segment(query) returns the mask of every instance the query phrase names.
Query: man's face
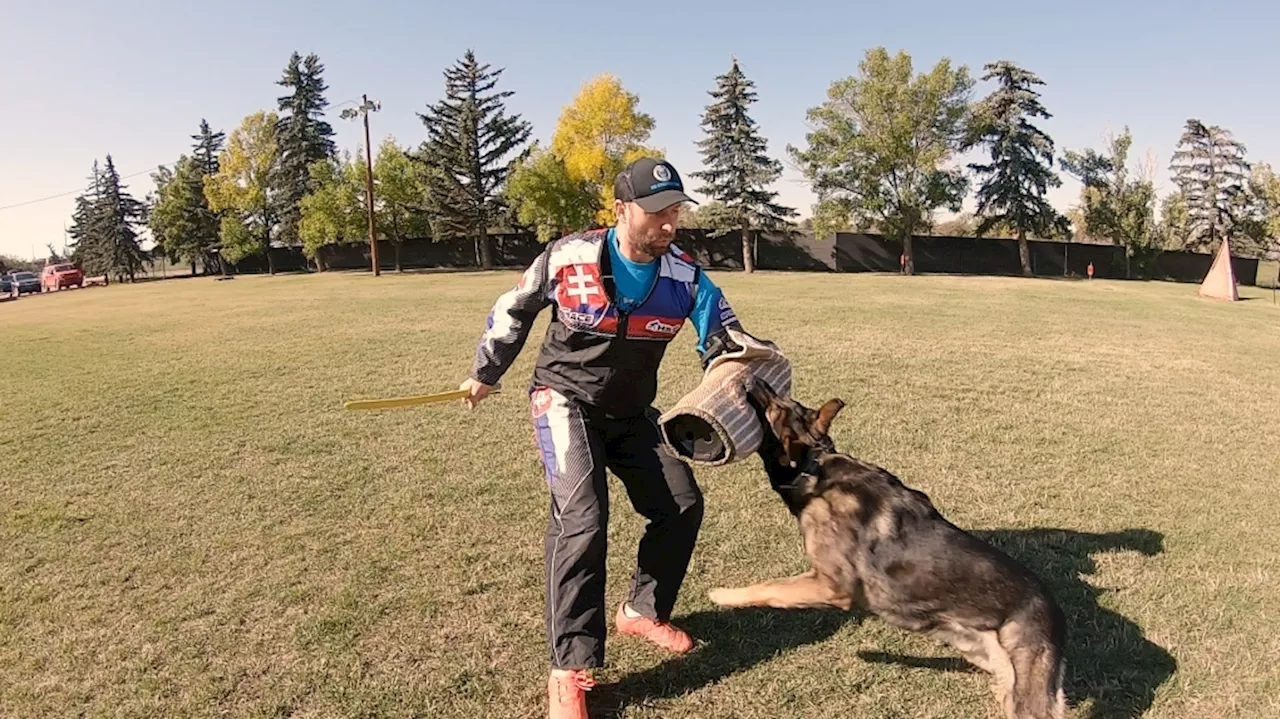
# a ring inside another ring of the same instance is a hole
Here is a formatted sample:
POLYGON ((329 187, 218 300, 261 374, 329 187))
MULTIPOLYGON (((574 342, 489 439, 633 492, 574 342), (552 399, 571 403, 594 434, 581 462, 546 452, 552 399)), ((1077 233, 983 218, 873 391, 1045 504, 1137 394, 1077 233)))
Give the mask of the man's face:
POLYGON ((620 224, 625 224, 628 244, 656 259, 666 254, 669 250, 678 226, 682 203, 677 203, 657 213, 648 213, 635 202, 618 202, 614 206, 620 224))

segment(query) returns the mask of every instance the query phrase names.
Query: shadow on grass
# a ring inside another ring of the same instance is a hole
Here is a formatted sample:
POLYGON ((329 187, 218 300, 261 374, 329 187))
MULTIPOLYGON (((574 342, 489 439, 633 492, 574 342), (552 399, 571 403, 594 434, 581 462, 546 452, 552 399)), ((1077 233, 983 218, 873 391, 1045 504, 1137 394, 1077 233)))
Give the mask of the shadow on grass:
MULTIPOLYGON (((1044 528, 1020 530, 985 530, 971 533, 1008 553, 1042 578, 1065 612, 1068 622, 1066 691, 1079 719, 1136 719, 1151 707, 1157 689, 1177 670, 1174 658, 1163 648, 1146 639, 1138 624, 1098 604, 1104 591, 1082 580, 1097 571, 1094 554, 1133 550, 1150 557, 1163 552, 1163 534, 1140 528, 1101 534, 1044 528)), ((614 717, 628 706, 687 693, 763 663, 782 651, 829 638, 848 621, 860 621, 861 614, 828 610, 787 610, 749 609, 700 612, 678 620, 696 636, 714 639, 686 657, 669 660, 647 671, 626 677, 614 685, 602 685, 593 695, 599 702, 596 717, 614 717)), ((913 657, 877 652, 859 652, 864 661, 947 671, 978 672, 959 657, 913 657)))
POLYGON ((976 673, 981 672, 978 668, 959 657, 917 657, 879 652, 870 652, 862 651, 857 654, 862 660, 870 663, 893 664, 914 668, 963 673, 976 673))
MULTIPOLYGON (((1164 649, 1145 638, 1139 625, 1099 604, 1098 599, 1106 590, 1095 587, 1081 579, 1096 572, 1095 554, 1118 551, 1136 551, 1148 557, 1163 552, 1163 535, 1150 530, 1136 529, 1100 534, 1054 529, 972 531, 974 535, 1004 551, 1042 578, 1065 612, 1068 621, 1066 692, 1080 719, 1136 719, 1152 705, 1156 690, 1176 671, 1176 660, 1164 649), (1079 711, 1087 704, 1089 711, 1079 711)), ((920 658, 864 653, 863 660, 955 671, 960 667, 945 658, 920 658)))
POLYGON ((708 638, 705 644, 686 656, 668 660, 648 670, 627 676, 615 684, 603 684, 591 692, 590 701, 592 718, 615 717, 629 706, 680 695, 717 682, 727 677, 754 667, 788 650, 827 639, 847 623, 860 621, 860 615, 836 610, 787 611, 761 608, 748 608, 736 610, 710 610, 675 618, 676 622, 697 638, 708 638))

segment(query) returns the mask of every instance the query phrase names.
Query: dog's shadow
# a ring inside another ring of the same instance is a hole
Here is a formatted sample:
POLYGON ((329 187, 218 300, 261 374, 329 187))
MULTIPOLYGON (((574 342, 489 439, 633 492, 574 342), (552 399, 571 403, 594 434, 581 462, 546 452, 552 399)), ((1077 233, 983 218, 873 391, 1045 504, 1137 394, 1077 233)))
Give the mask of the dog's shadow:
MULTIPOLYGON (((1135 529, 1099 534, 1057 529, 1037 529, 972 531, 974 535, 1011 555, 1041 578, 1062 607, 1068 621, 1066 691, 1078 719, 1133 719, 1142 715, 1152 705, 1156 690, 1176 671, 1176 660, 1163 648, 1144 637, 1141 628, 1132 621, 1100 605, 1098 599, 1105 591, 1086 582, 1082 577, 1096 573, 1095 554, 1118 551, 1136 551, 1148 557, 1163 552, 1163 534, 1149 530, 1135 529)), ((882 654, 859 653, 865 661, 888 662, 950 670, 969 670, 962 660, 913 658, 882 654)))
MULTIPOLYGON (((1079 719, 1135 719, 1152 705, 1156 690, 1175 672, 1176 662, 1167 651, 1145 638, 1139 625, 1097 603, 1102 591, 1081 579, 1096 572, 1094 554, 1129 550, 1151 557, 1163 551, 1163 534, 1141 528, 1102 534, 1040 528, 1035 529, 973 531, 974 535, 1005 551, 1043 579, 1064 610, 1068 623, 1066 691, 1079 719)), ((848 622, 862 621, 862 614, 827 610, 778 610, 752 608, 698 612, 676 620, 696 637, 712 637, 708 644, 687 656, 670 660, 593 691, 593 717, 616 717, 628 706, 684 694, 758 665, 786 650, 826 640, 848 622)), ((910 657, 877 652, 859 652, 862 660, 946 671, 978 671, 958 657, 910 657)))

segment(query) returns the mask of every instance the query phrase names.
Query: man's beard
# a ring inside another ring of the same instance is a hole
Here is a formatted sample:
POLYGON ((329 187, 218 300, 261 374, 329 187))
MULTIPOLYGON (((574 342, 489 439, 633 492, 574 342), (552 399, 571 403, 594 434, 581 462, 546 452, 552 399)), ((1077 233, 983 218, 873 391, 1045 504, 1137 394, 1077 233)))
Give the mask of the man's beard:
POLYGON ((636 248, 652 257, 657 258, 669 253, 671 243, 674 238, 660 233, 655 232, 649 233, 642 237, 635 237, 631 238, 632 244, 636 248))

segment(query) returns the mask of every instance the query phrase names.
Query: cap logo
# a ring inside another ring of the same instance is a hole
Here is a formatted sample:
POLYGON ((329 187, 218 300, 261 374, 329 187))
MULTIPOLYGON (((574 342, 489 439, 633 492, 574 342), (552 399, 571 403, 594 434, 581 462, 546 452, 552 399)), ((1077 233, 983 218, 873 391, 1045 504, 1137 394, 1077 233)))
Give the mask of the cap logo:
POLYGON ((673 178, 670 170, 666 165, 658 164, 653 168, 653 175, 656 180, 660 182, 668 182, 673 178))

